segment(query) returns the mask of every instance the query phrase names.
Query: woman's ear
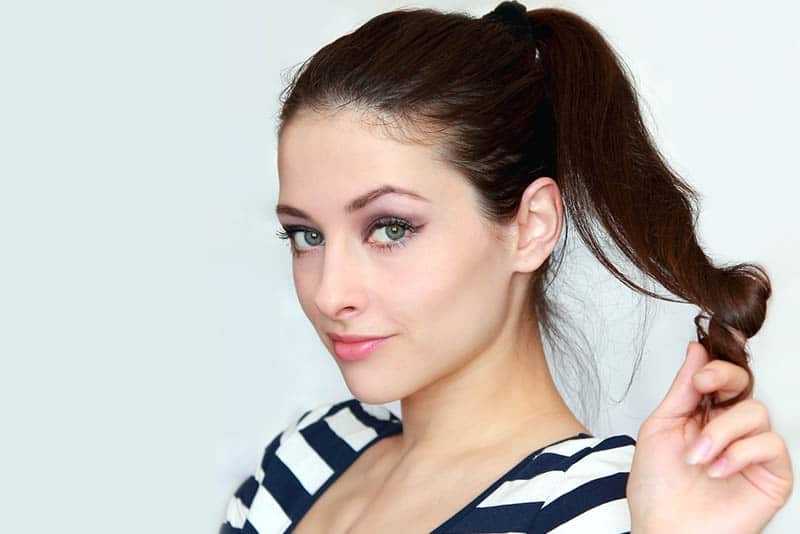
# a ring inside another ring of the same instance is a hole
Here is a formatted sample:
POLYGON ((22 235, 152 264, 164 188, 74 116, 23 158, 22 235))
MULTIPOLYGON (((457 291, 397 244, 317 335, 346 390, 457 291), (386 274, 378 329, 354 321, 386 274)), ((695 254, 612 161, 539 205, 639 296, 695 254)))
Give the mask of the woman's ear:
POLYGON ((527 186, 523 194, 515 221, 515 230, 516 240, 514 254, 515 271, 524 272, 533 272, 549 257, 558 241, 563 223, 563 205, 560 190, 556 182, 551 177, 539 177, 527 186))

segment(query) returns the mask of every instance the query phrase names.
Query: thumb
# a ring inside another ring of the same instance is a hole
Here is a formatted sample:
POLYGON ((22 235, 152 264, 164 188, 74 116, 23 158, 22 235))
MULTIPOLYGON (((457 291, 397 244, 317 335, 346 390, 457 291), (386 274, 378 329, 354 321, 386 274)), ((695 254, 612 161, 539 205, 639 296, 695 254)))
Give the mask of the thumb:
POLYGON ((665 397, 650 416, 657 418, 676 418, 687 417, 692 414, 702 398, 702 394, 697 391, 692 382, 692 378, 709 360, 709 355, 701 343, 693 341, 689 343, 684 361, 665 397))

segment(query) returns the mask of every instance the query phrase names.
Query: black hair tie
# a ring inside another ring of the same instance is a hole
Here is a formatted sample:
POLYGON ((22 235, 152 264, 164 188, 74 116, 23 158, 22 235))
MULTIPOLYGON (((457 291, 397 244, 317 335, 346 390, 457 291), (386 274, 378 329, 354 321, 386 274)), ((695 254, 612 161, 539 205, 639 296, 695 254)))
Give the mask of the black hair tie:
MULTIPOLYGON (((534 177, 549 176, 555 179, 557 175, 556 130, 556 119, 552 99, 548 85, 545 83, 544 94, 537 103, 533 115, 533 129, 537 134, 537 138, 532 148, 532 160, 538 162, 534 177)), ((481 17, 482 20, 499 22, 510 28, 515 35, 529 39, 533 43, 535 39, 536 29, 528 17, 526 7, 521 3, 514 1, 503 1, 492 11, 481 17)))
POLYGON ((494 21, 502 23, 510 27, 516 35, 523 36, 533 40, 534 36, 533 28, 528 19, 526 6, 516 1, 503 1, 492 11, 481 17, 482 20, 494 21))

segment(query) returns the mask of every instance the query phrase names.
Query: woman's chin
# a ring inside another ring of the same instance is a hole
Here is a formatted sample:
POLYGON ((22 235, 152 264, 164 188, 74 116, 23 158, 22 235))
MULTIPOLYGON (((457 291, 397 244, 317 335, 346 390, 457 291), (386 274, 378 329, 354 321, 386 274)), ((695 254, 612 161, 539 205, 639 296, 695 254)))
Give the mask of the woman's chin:
POLYGON ((353 397, 364 403, 378 405, 395 401, 399 398, 391 389, 386 387, 380 388, 373 384, 369 385, 363 384, 353 384, 347 383, 347 387, 353 397))
POLYGON ((403 397, 403 392, 399 391, 397 380, 391 380, 389 376, 384 381, 372 375, 368 376, 356 376, 358 373, 343 373, 343 377, 346 385, 352 396, 362 402, 369 404, 383 404, 395 401, 403 397))

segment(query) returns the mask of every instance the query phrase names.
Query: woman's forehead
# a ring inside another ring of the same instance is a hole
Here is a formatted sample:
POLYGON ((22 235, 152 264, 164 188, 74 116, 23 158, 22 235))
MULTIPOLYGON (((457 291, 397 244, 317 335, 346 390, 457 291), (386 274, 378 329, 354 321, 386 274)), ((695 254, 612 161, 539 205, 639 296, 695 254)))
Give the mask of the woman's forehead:
POLYGON ((306 112, 295 117, 284 127, 278 144, 279 160, 283 159, 290 164, 314 163, 323 158, 326 164, 339 163, 374 165, 406 161, 410 164, 424 162, 433 163, 435 153, 429 145, 409 142, 404 142, 399 134, 391 135, 386 127, 374 123, 362 113, 348 110, 342 110, 334 114, 321 114, 314 112, 306 112))
POLYGON ((328 192, 337 196, 346 191, 348 199, 385 184, 414 191, 434 202, 444 196, 452 196, 454 187, 466 187, 463 177, 437 159, 432 146, 400 142, 381 133, 380 128, 364 124, 359 113, 342 111, 331 116, 308 113, 294 118, 283 130, 278 147, 278 172, 282 197, 301 197, 306 195, 305 191, 328 192))

